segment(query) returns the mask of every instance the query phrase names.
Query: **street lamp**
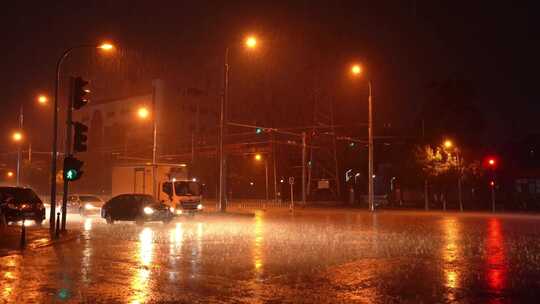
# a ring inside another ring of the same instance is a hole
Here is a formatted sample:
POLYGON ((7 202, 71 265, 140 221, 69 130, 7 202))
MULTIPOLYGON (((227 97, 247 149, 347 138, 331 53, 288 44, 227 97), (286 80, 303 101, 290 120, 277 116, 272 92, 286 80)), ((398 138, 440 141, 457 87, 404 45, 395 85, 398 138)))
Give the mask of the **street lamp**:
POLYGON ((450 148, 453 146, 453 142, 450 140, 445 140, 443 144, 445 148, 449 149, 450 148))
MULTIPOLYGON (((56 64, 55 79, 55 85, 53 117, 52 142, 51 167, 50 177, 51 189, 50 202, 51 200, 50 217, 50 227, 49 227, 51 234, 53 233, 55 228, 56 196, 56 181, 57 159, 58 149, 57 145, 58 139, 58 125, 59 103, 59 97, 60 75, 62 64, 69 54, 76 49, 88 48, 93 49, 100 49, 105 51, 109 51, 114 49, 113 45, 109 43, 103 43, 98 45, 94 44, 85 44, 76 46, 66 49, 58 59, 56 64)), ((63 210, 64 214, 67 210, 63 210)))
MULTIPOLYGON (((371 80, 368 80, 368 203, 370 211, 375 211, 374 200, 374 177, 373 162, 374 155, 373 147, 374 149, 373 138, 373 128, 372 99, 372 84, 371 80)), ((361 65, 357 64, 353 64, 350 69, 352 76, 359 76, 363 70, 361 65)))
POLYGON ((12 178, 14 175, 15 174, 11 171, 8 171, 6 175, 7 175, 8 178, 12 178))
POLYGON ((357 75, 361 74, 362 70, 361 66, 357 64, 353 64, 351 68, 351 72, 353 75, 357 75))
POLYGON ((444 149, 452 149, 450 148, 455 147, 454 149, 456 153, 456 158, 458 170, 458 199, 459 203, 460 211, 463 212, 462 188, 462 166, 461 162, 462 162, 460 155, 460 150, 456 147, 454 145, 452 141, 448 139, 443 142, 444 149))
MULTIPOLYGON (((268 161, 267 157, 264 157, 265 171, 265 195, 266 203, 268 202, 269 198, 269 187, 268 168, 268 161)), ((261 154, 257 153, 254 157, 255 161, 259 162, 263 160, 263 156, 261 154)))
POLYGON ((40 105, 44 105, 48 103, 48 97, 45 95, 38 95, 37 100, 40 105))
POLYGON ((12 136, 13 141, 18 142, 22 141, 23 137, 22 133, 19 131, 17 131, 13 133, 12 136))
POLYGON ((248 36, 245 41, 245 43, 246 47, 252 49, 256 47, 257 45, 257 41, 256 37, 252 36, 248 36))
POLYGON ((21 147, 21 143, 23 139, 23 135, 21 131, 17 131, 12 134, 12 137, 13 141, 17 143, 17 167, 16 186, 19 186, 20 184, 21 161, 22 154, 21 147))
MULTIPOLYGON (((19 129, 20 131, 13 133, 12 139, 16 142, 20 142, 23 140, 23 136, 22 132, 24 127, 24 110, 23 103, 21 103, 18 117, 19 129)), ((18 145, 17 156, 17 187, 20 183, 21 171, 21 167, 22 149, 21 145, 18 145)), ((38 103, 41 105, 44 105, 49 101, 46 95, 41 94, 36 97, 38 103)), ((31 146, 29 142, 29 151, 31 150, 31 146)))
MULTIPOLYGON (((229 47, 226 47, 224 57, 224 67, 223 90, 220 106, 220 122, 218 151, 219 157, 219 188, 218 199, 219 209, 222 213, 226 211, 225 194, 225 167, 224 146, 225 128, 227 117, 227 111, 229 84, 229 72, 230 68, 229 61, 229 47)), ((255 36, 248 36, 245 41, 245 47, 248 49, 254 49, 257 44, 257 40, 255 36)))
MULTIPOLYGON (((153 172, 152 176, 153 184, 152 182, 153 193, 155 197, 158 194, 157 189, 157 118, 155 114, 154 115, 152 121, 152 135, 153 139, 152 152, 152 168, 153 172)), ((150 111, 144 106, 137 109, 137 114, 138 118, 142 120, 146 120, 150 115, 150 111)), ((155 87, 155 86, 153 86, 152 97, 152 112, 156 113, 155 87)))
POLYGON ((112 51, 114 49, 114 45, 110 43, 105 42, 98 46, 96 47, 98 48, 105 51, 112 51))
POLYGON ((148 118, 150 114, 149 110, 145 107, 140 107, 137 112, 137 116, 141 119, 146 119, 148 118))

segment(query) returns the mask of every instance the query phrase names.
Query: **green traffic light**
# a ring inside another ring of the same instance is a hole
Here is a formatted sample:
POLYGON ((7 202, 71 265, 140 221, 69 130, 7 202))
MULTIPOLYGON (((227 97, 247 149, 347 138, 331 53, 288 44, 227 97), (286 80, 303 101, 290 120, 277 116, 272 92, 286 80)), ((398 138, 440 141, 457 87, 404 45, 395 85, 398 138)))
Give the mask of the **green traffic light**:
POLYGON ((70 180, 75 180, 77 178, 78 174, 77 170, 73 169, 69 169, 66 173, 65 175, 66 179, 72 181, 70 180))
POLYGON ((257 128, 256 130, 256 134, 261 134, 263 131, 263 129, 261 128, 257 128))

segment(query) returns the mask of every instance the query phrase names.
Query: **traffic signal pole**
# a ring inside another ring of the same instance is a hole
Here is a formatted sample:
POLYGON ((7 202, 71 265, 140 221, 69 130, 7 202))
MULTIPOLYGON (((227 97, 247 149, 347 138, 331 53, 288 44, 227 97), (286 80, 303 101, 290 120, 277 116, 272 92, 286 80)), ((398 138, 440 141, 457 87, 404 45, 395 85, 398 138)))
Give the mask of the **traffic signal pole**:
MULTIPOLYGON (((65 151, 64 158, 71 156, 72 136, 72 129, 73 97, 75 82, 74 78, 70 77, 69 83, 70 91, 69 96, 67 102, 67 107, 66 130, 65 151)), ((69 182, 63 173, 63 188, 62 207, 61 230, 66 231, 67 208, 68 188, 68 184, 69 182)))

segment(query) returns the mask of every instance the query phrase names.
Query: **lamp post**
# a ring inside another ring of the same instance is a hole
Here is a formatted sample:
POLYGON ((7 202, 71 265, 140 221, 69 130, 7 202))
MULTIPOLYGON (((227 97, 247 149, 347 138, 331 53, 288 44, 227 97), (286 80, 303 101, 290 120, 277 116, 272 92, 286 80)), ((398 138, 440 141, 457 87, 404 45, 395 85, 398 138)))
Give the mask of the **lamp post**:
POLYGON ((51 202, 50 215, 50 225, 49 227, 51 234, 54 233, 55 224, 56 202, 56 183, 57 159, 58 149, 57 145, 58 139, 58 125, 59 103, 59 91, 61 67, 63 62, 72 51, 83 48, 92 48, 101 49, 107 51, 111 50, 115 47, 107 42, 100 45, 88 44, 75 46, 65 50, 59 58, 56 64, 55 76, 55 87, 53 107, 53 131, 52 145, 50 181, 51 185, 51 189, 50 198, 51 202))
MULTIPOLYGON (((457 165, 458 169, 458 179, 457 183, 458 191, 458 199, 460 210, 460 212, 463 212, 462 188, 462 163, 462 159, 460 156, 460 151, 456 146, 455 148, 457 165)), ((444 141, 443 145, 445 149, 450 149, 455 146, 454 145, 452 141, 448 139, 444 141)))
MULTIPOLYGON (((23 135, 21 131, 17 131, 13 133, 12 137, 13 141, 17 144, 17 156, 16 177, 16 186, 18 187, 20 184, 21 163, 21 153, 22 155, 21 146, 23 138, 23 135)), ((21 113, 19 117, 19 128, 22 129, 22 110, 21 113)))
MULTIPOLYGON (((13 133, 12 138, 17 144, 17 165, 16 172, 17 170, 16 181, 16 185, 20 187, 22 172, 22 142, 24 138, 23 132, 24 128, 24 108, 22 102, 21 104, 18 117, 18 126, 19 130, 13 133)), ((39 95, 37 98, 38 103, 41 105, 45 105, 48 101, 47 96, 43 95, 39 95)), ((30 142, 29 144, 29 156, 30 154, 30 142)))
MULTIPOLYGON (((371 80, 368 80, 368 201, 369 209, 371 212, 375 211, 374 198, 374 176, 373 160, 374 156, 373 131, 373 127, 372 94, 372 84, 371 80)), ((362 68, 359 64, 354 64, 351 68, 351 72, 354 76, 359 76, 362 72, 362 68)))
POLYGON ((256 161, 260 161, 264 160, 265 168, 265 205, 268 203, 269 199, 269 184, 268 165, 268 158, 266 157, 264 157, 260 154, 255 154, 254 158, 256 161))
MULTIPOLYGON (((220 122, 219 135, 218 150, 219 172, 218 206, 218 209, 222 212, 226 212, 225 185, 225 158, 224 147, 225 127, 227 119, 227 112, 229 84, 229 72, 230 68, 229 61, 229 47, 226 47, 224 57, 224 65, 223 88, 223 93, 221 97, 220 108, 220 122)), ((253 49, 257 47, 257 38, 253 36, 248 36, 245 40, 245 47, 249 49, 253 49)))
MULTIPOLYGON (((157 127, 156 102, 155 97, 156 93, 155 86, 153 86, 152 97, 152 136, 153 140, 152 149, 152 182, 153 193, 154 197, 157 197, 157 127)), ((145 105, 137 110, 137 117, 142 120, 146 120, 150 115, 150 111, 145 105)))

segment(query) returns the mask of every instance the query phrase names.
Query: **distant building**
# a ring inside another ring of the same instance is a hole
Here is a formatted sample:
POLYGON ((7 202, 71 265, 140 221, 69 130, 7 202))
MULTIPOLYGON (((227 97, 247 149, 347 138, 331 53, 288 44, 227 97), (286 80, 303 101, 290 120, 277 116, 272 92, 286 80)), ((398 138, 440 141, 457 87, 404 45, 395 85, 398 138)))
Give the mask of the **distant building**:
MULTIPOLYGON (((149 162, 152 158, 153 136, 153 118, 157 117, 157 149, 158 161, 173 163, 186 163, 190 165, 191 172, 209 185, 214 183, 216 164, 212 160, 215 154, 218 127, 217 97, 211 97, 203 90, 192 88, 178 88, 167 86, 161 81, 154 81, 154 91, 145 94, 100 100, 94 100, 86 106, 74 112, 74 120, 88 125, 88 152, 77 156, 85 161, 84 174, 85 183, 73 184, 77 191, 97 193, 108 193, 110 190, 112 166, 119 163, 140 162, 149 162), (141 108, 148 110, 148 116, 143 118, 138 115, 141 108), (154 109, 153 98, 155 102, 155 114, 154 109)), ((210 187, 210 194, 214 188, 210 187)))
POLYGON ((213 145, 217 131, 217 103, 214 97, 212 101, 204 91, 193 88, 172 89, 166 88, 162 81, 155 81, 155 113, 153 113, 152 92, 140 95, 93 101, 81 109, 74 112, 74 120, 82 122, 89 127, 89 134, 88 147, 90 152, 112 152, 127 156, 149 156, 153 139, 152 133, 154 117, 157 117, 158 149, 160 155, 185 153, 192 150, 193 146, 213 145), (137 114, 140 108, 145 108, 149 113, 148 118, 142 118, 137 114))

